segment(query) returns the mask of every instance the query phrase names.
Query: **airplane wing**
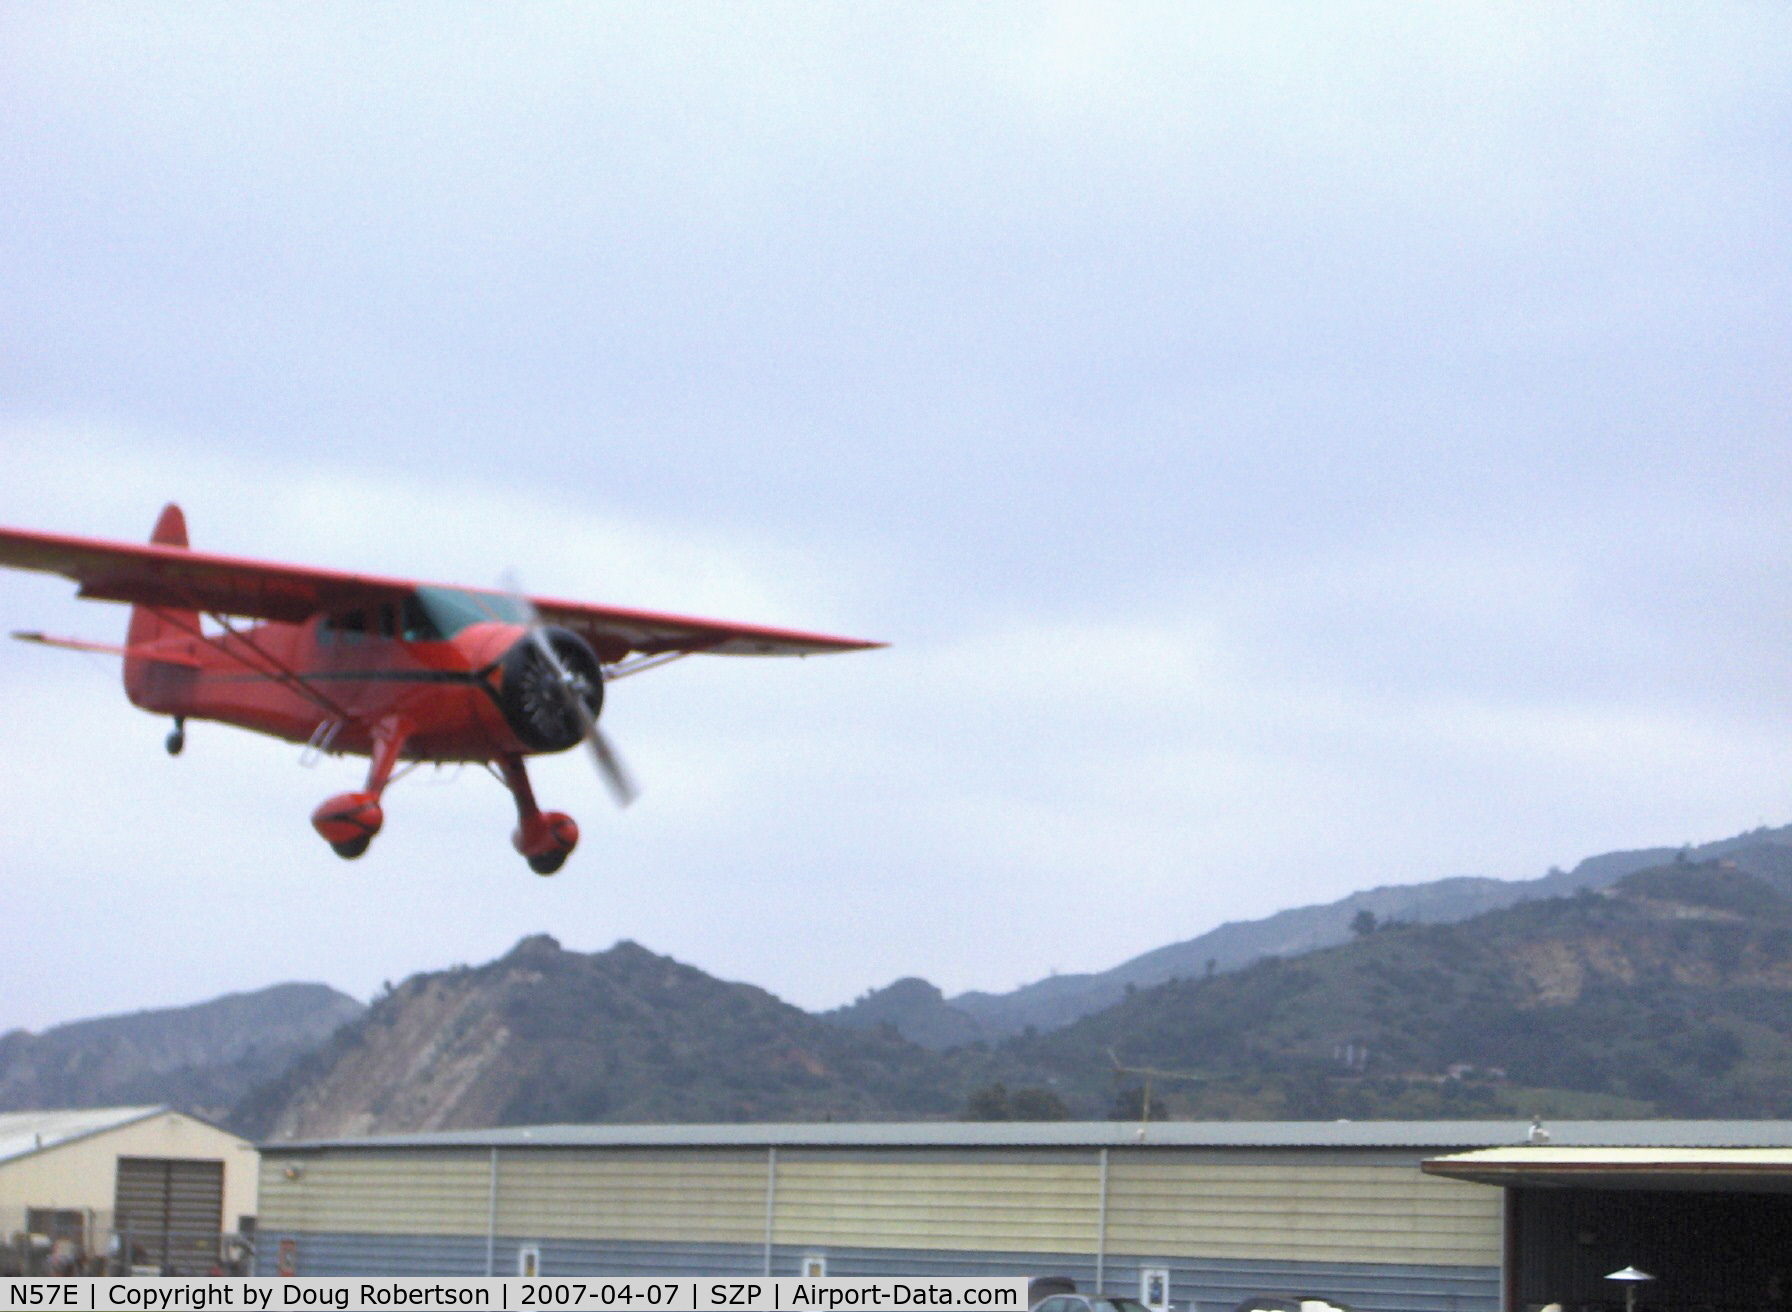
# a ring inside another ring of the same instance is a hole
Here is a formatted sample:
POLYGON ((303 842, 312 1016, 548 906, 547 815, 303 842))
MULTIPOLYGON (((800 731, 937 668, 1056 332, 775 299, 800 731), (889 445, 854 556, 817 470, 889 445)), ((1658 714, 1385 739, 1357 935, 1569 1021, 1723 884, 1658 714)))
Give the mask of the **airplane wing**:
POLYGON ((887 645, 879 642, 543 598, 531 597, 530 601, 545 621, 581 634, 605 663, 614 663, 633 653, 649 656, 675 653, 750 656, 801 656, 878 648, 887 645))
POLYGON ((400 598, 415 585, 403 581, 237 558, 180 547, 128 543, 0 527, 0 565, 60 575, 77 583, 82 598, 193 610, 252 619, 296 623, 321 610, 339 609, 400 598))
MULTIPOLYGON (((60 575, 77 583, 82 598, 191 610, 250 619, 297 623, 320 611, 338 611, 400 599, 420 585, 414 581, 258 561, 170 546, 128 543, 0 527, 0 565, 60 575)), ((615 663, 634 653, 646 656, 698 653, 734 655, 805 655, 868 649, 885 644, 774 628, 534 597, 530 600, 545 620, 582 634, 604 662, 615 663)))

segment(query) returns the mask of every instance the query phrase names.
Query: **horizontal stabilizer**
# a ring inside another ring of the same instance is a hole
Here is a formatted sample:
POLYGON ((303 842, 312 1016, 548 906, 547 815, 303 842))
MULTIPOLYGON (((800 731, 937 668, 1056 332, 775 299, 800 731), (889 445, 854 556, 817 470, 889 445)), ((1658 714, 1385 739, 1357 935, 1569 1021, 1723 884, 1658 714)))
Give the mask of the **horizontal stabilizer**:
POLYGON ((120 645, 53 636, 33 631, 14 631, 10 636, 18 640, 57 648, 125 657, 133 656, 163 664, 200 668, 202 662, 189 655, 159 652, 152 648, 132 648, 120 645))

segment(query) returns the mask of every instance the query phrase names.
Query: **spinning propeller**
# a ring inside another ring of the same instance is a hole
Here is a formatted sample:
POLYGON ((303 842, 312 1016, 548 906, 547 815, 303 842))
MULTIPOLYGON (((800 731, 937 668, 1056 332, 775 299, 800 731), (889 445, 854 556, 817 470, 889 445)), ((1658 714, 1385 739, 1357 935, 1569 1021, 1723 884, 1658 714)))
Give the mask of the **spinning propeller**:
POLYGON ((529 640, 540 659, 541 678, 530 682, 546 685, 573 719, 592 756, 593 764, 619 807, 626 807, 636 799, 640 790, 620 756, 599 724, 592 703, 601 707, 603 695, 601 667, 593 661, 590 669, 574 668, 556 648, 555 637, 573 642, 589 660, 589 649, 573 635, 547 626, 512 574, 506 574, 502 586, 527 622, 529 640))

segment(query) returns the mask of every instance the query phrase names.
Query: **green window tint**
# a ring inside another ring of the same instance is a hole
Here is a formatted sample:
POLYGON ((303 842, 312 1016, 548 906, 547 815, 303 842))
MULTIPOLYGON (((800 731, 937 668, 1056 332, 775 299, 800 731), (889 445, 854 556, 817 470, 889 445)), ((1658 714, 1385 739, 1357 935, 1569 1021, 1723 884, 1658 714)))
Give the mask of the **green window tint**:
POLYGON ((442 635, 436 624, 418 596, 413 594, 404 597, 401 608, 401 635, 405 641, 439 641, 442 635))
POLYGON ((405 639, 413 641, 435 640, 451 638, 471 625, 488 622, 524 624, 530 620, 525 608, 514 599, 502 594, 438 587, 423 587, 405 601, 403 613, 405 639))

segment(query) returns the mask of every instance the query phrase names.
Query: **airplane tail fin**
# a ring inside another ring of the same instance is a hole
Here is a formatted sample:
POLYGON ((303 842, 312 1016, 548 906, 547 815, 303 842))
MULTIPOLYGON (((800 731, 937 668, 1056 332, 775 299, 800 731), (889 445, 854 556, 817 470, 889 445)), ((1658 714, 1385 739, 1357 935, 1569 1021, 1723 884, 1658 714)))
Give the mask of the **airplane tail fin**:
MULTIPOLYGON (((127 695, 134 704, 152 711, 179 715, 185 703, 184 695, 196 672, 190 665, 168 664, 145 656, 127 654, 123 663, 123 676, 127 695)), ((131 609, 126 645, 129 653, 168 639, 197 636, 200 626, 198 612, 134 605, 131 609)), ((184 514, 178 504, 170 503, 163 508, 150 538, 152 544, 184 548, 189 545, 184 514)))

